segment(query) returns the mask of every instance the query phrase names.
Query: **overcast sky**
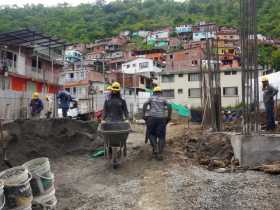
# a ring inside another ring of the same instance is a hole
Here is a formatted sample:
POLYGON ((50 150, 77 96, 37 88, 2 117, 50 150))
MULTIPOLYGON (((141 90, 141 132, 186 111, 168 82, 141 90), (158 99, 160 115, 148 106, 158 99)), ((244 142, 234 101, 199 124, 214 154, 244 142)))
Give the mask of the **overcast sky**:
POLYGON ((62 3, 66 2, 72 5, 77 5, 81 3, 88 3, 95 2, 95 0, 0 0, 0 5, 15 5, 22 6, 26 4, 43 4, 47 6, 54 6, 60 3, 62 3))

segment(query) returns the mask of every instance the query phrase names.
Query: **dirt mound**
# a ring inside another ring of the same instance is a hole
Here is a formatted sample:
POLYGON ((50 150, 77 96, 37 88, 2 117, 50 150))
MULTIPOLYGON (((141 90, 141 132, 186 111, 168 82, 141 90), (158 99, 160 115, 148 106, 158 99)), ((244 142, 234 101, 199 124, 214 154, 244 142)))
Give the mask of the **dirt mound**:
POLYGON ((233 149, 231 145, 230 138, 228 135, 220 133, 214 133, 210 134, 207 134, 195 136, 190 134, 186 136, 186 147, 185 145, 186 155, 190 158, 197 159, 199 163, 203 165, 207 165, 209 169, 218 168, 224 168, 229 167, 232 163, 232 159, 234 155, 233 153, 233 149))
MULTIPOLYGON (((13 138, 9 141, 7 148, 7 156, 12 165, 19 165, 31 159, 44 156, 53 159, 69 154, 79 154, 89 152, 98 142, 92 142, 97 138, 96 132, 98 124, 92 121, 88 121, 88 122, 64 119, 54 119, 52 120, 39 120, 35 121, 33 120, 17 121, 6 125, 5 127, 13 138)), ((0 168, 7 167, 2 164, 0 168)))

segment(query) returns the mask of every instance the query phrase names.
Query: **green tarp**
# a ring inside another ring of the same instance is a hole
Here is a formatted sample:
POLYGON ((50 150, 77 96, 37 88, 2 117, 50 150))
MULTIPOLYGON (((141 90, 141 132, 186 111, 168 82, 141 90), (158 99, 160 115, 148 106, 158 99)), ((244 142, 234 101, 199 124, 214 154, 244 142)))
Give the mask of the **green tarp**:
POLYGON ((191 114, 190 110, 188 108, 181 104, 175 103, 171 103, 171 106, 172 110, 176 111, 180 116, 185 117, 189 117, 191 114))

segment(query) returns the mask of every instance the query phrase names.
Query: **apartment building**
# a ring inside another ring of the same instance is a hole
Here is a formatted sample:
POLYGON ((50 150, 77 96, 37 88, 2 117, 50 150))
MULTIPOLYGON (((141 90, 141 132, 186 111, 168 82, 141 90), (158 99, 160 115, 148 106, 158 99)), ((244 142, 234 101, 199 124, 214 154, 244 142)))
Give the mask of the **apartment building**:
POLYGON ((63 62, 64 49, 67 44, 62 40, 50 37, 41 33, 27 29, 23 30, 3 33, 0 33, 0 86, 2 90, 12 91, 22 93, 31 93, 37 91, 37 92, 46 94, 51 93, 55 93, 60 89, 59 78, 60 71, 62 70, 63 62))
POLYGON ((44 34, 39 32, 27 29, 22 29, 24 30, 0 33, 0 119, 13 120, 21 118, 29 118, 30 112, 29 103, 34 92, 39 92, 42 100, 45 101, 43 95, 53 96, 63 87, 59 82, 59 74, 63 67, 64 50, 67 45, 65 41, 44 34))
POLYGON ((122 65, 122 72, 119 76, 118 80, 126 90, 128 88, 131 94, 135 89, 138 92, 144 92, 148 89, 152 89, 155 85, 157 82, 157 74, 163 70, 156 64, 158 63, 151 59, 141 58, 136 58, 122 65))
MULTIPOLYGON (((186 70, 184 71, 162 72, 159 77, 159 83, 163 91, 163 96, 169 100, 173 102, 179 103, 193 107, 201 107, 201 71, 186 70)), ((230 70, 225 70, 221 72, 220 76, 221 82, 221 86, 222 106, 227 107, 225 106, 236 105, 240 103, 242 99, 241 96, 242 92, 241 73, 240 69, 234 69, 230 70)))

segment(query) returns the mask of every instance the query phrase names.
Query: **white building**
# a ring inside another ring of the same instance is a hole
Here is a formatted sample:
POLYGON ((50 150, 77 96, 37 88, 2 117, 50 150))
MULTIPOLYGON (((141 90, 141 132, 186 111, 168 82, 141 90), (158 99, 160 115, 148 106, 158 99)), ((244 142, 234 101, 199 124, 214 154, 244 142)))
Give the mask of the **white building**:
MULTIPOLYGON (((162 72, 160 75, 159 83, 163 91, 163 96, 170 100, 170 101, 190 106, 191 107, 201 107, 201 84, 200 80, 201 76, 201 73, 197 71, 181 71, 179 72, 162 72)), ((221 80, 221 84, 222 106, 224 107, 232 105, 233 106, 241 103, 242 97, 241 70, 237 69, 222 71, 220 76, 221 80)))
POLYGON ((162 70, 162 69, 158 67, 156 61, 155 63, 152 59, 142 58, 137 58, 133 60, 126 63, 122 64, 122 72, 126 74, 143 74, 152 72, 157 73, 161 72, 162 70))

